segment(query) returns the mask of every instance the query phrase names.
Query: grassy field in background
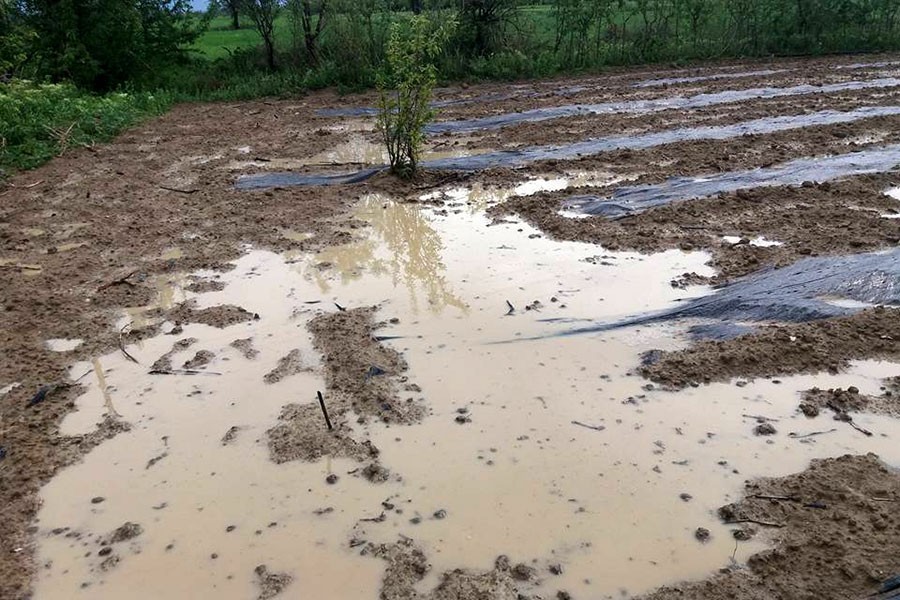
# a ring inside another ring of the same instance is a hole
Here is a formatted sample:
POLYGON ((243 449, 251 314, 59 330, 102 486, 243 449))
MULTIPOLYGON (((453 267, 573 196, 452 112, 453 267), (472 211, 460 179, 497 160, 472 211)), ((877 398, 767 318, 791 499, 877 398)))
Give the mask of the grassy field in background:
MULTIPOLYGON (((257 46, 262 43, 252 21, 248 18, 242 16, 239 30, 232 29, 231 17, 219 16, 212 19, 207 30, 195 43, 192 48, 198 55, 210 59, 225 58, 233 51, 257 46)), ((529 5, 521 7, 520 11, 524 21, 522 25, 533 30, 541 41, 553 41, 555 23, 551 5, 529 5)), ((282 49, 287 49, 291 40, 290 24, 286 15, 282 14, 276 19, 275 26, 276 45, 282 49)))
MULTIPOLYGON (((200 55, 209 59, 223 58, 228 56, 230 51, 256 46, 261 43, 261 38, 255 29, 251 20, 246 18, 241 18, 241 29, 233 30, 230 17, 216 17, 211 20, 209 27, 191 48, 200 55)), ((280 41, 289 37, 289 27, 286 17, 282 16, 276 22, 276 39, 280 41)))

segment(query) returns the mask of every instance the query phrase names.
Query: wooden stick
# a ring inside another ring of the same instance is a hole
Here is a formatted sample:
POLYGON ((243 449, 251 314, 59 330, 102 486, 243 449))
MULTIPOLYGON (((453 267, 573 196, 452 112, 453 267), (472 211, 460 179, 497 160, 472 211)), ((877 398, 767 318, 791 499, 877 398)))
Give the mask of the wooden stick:
POLYGON ((159 188, 168 191, 185 194, 190 195, 198 192, 198 189, 181 189, 160 185, 159 188))
POLYGON ((778 523, 774 523, 750 518, 740 519, 729 521, 725 521, 726 526, 727 525, 745 523, 750 523, 757 524, 761 526, 771 527, 778 528, 782 528, 786 525, 778 523))
POLYGON ((601 431, 605 430, 605 426, 601 425, 597 426, 587 424, 574 420, 570 422, 576 425, 597 431, 601 431))
POLYGON ((790 438, 797 439, 806 438, 814 436, 822 435, 830 433, 837 431, 837 429, 833 428, 826 431, 816 431, 806 434, 799 434, 795 432, 792 432, 788 434, 790 438))
POLYGON ((140 364, 138 360, 134 357, 126 350, 123 338, 123 334, 125 330, 131 326, 131 323, 128 323, 120 330, 118 338, 119 346, 120 350, 127 359, 136 364, 140 364))
POLYGON ((332 424, 329 418, 326 407, 323 395, 321 391, 317 391, 318 400, 321 408, 329 431, 333 430, 332 424))
POLYGON ((223 374, 219 372, 205 371, 186 369, 168 369, 170 370, 153 369, 148 372, 148 374, 157 375, 174 375, 178 374, 187 375, 214 375, 219 376, 223 374))
POLYGON ((799 502, 800 498, 789 496, 773 495, 754 494, 746 497, 756 499, 777 500, 799 502))
POLYGON ((767 416, 757 415, 743 414, 742 417, 752 419, 763 421, 779 422, 779 419, 766 417, 767 416))
POLYGON ((848 424, 855 429, 860 432, 869 437, 873 436, 872 432, 865 429, 858 425, 851 419, 852 420, 847 421, 848 424))

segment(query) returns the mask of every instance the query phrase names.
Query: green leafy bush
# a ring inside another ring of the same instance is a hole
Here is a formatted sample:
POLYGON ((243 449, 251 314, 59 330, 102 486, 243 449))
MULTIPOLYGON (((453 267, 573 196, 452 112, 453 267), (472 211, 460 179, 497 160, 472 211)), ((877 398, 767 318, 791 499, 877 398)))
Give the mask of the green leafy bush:
POLYGON ((36 84, 26 81, 18 81, 0 85, 0 167, 20 169, 33 168, 70 148, 85 146, 109 139, 125 128, 145 117, 159 114, 167 110, 172 101, 167 94, 132 93, 113 93, 103 96, 86 93, 69 84, 36 84))
POLYGON ((436 29, 425 16, 414 16, 405 21, 392 24, 386 50, 386 65, 379 78, 380 99, 378 125, 389 154, 391 171, 402 178, 409 178, 415 175, 424 138, 424 128, 434 115, 430 102, 437 75, 436 60, 454 25, 452 21, 436 29))

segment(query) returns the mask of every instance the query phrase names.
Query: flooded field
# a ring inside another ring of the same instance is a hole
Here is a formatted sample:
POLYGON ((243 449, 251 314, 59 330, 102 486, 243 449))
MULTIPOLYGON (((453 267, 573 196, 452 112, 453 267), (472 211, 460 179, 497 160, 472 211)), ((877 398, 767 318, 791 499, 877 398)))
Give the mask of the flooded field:
POLYGON ((892 57, 855 57, 625 75, 440 92, 422 176, 407 184, 387 175, 368 96, 336 100, 329 93, 269 104, 186 106, 95 151, 63 158, 24 176, 41 184, 9 189, 21 209, 4 208, 2 256, 5 360, 0 363, 0 490, 7 500, 1 538, 2 598, 272 598, 477 600, 643 598, 862 598, 900 572, 900 443, 900 271, 899 74, 892 57), (652 112, 662 118, 642 129, 613 120, 652 112), (572 135, 586 119, 601 121, 610 134, 572 135), (497 128, 536 143, 504 142, 497 128))

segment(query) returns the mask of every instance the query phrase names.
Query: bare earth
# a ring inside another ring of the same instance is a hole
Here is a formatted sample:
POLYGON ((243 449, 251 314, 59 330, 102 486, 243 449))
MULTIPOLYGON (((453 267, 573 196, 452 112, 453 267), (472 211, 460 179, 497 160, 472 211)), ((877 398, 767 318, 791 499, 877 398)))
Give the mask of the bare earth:
MULTIPOLYGON (((179 106, 163 117, 134 128, 107 145, 74 150, 38 169, 16 175, 0 188, 0 385, 18 384, 0 394, 0 599, 28 598, 35 575, 34 535, 40 488, 60 470, 129 426, 110 417, 91 435, 65 437, 58 429, 82 388, 68 379, 67 366, 164 333, 156 325, 123 330, 115 323, 121 309, 147 306, 155 296, 154 276, 179 272, 226 272, 247 244, 280 252, 317 250, 348 242, 364 224, 352 215, 360 196, 375 189, 413 202, 424 193, 460 185, 502 186, 525 179, 522 171, 503 168, 471 173, 425 173, 409 184, 382 174, 363 184, 244 192, 233 188, 236 175, 264 170, 321 171, 322 153, 357 139, 376 144, 378 136, 362 123, 316 116, 315 109, 374 104, 373 94, 342 98, 325 91, 292 100, 179 106), (78 348, 63 355, 48 349, 45 339, 84 339, 78 348), (303 239, 290 232, 312 232, 303 239)), ((688 283, 723 282, 803 258, 894 248, 900 243, 900 220, 882 217, 900 213, 900 203, 882 193, 900 182, 895 171, 818 184, 748 190, 668 205, 614 221, 601 217, 573 219, 559 215, 560 202, 573 193, 609 193, 609 185, 509 198, 488 210, 497 221, 516 214, 549 237, 647 253, 673 249, 710 251, 714 277, 687 276, 688 283), (722 236, 764 237, 784 244, 766 247, 722 242, 722 236)), ((785 477, 747 482, 744 499, 719 511, 743 535, 770 534, 773 548, 702 582, 671 585, 643 598, 756 599, 856 598, 873 593, 885 578, 900 573, 900 476, 875 456, 816 459, 806 471, 785 477)), ((419 394, 401 354, 375 339, 383 315, 373 307, 343 307, 313 319, 309 328, 322 361, 334 433, 323 431, 319 405, 287 404, 264 440, 275 463, 336 457, 358 460, 361 476, 375 484, 393 476, 378 461, 379 451, 367 437, 348 433, 348 422, 416 424, 428 416, 428 401, 419 394)), ((852 316, 798 324, 768 324, 755 333, 721 342, 698 342, 638 369, 641 376, 673 389, 735 379, 841 371, 854 359, 900 360, 900 322, 893 308, 871 308, 852 316)), ((900 115, 729 140, 686 142, 532 165, 527 172, 547 176, 576 170, 632 178, 631 184, 658 183, 672 177, 763 167, 799 157, 835 154, 900 142, 900 115)), ((694 110, 567 118, 487 131, 461 143, 441 135, 430 141, 431 150, 508 148, 678 127, 728 124, 769 115, 900 103, 900 87, 743 102, 694 110)), ((653 69, 517 86, 519 97, 452 106, 440 118, 461 119, 541 107, 805 83, 832 83, 888 74, 834 69, 835 64, 860 61, 860 57, 744 64, 747 70, 770 65, 791 69, 781 75, 656 88, 630 88, 630 84, 667 73, 653 69), (580 86, 562 96, 552 91, 564 86, 580 86)), ((451 600, 534 598, 536 578, 527 565, 511 565, 504 556, 487 572, 452 571, 427 593, 414 586, 428 573, 428 558, 412 539, 389 545, 364 544, 358 550, 386 563, 381 598, 451 600)), ((153 313, 177 324, 204 323, 220 328, 261 318, 237 305, 199 308, 186 302, 153 313)), ((259 598, 270 598, 303 584, 259 565, 259 598)), ((441 90, 440 99, 469 98, 509 91, 506 84, 441 90)), ((204 369, 215 356, 199 346, 188 363, 160 362, 160 371, 204 369)), ((303 355, 288 354, 271 374, 272 383, 309 368, 303 355)), ((897 390, 869 402, 883 413, 896 415, 897 390)), ((250 361, 266 340, 235 339, 233 345, 250 361)), ((192 281, 196 292, 221 290, 214 278, 192 281)), ((808 400, 824 408, 834 399, 819 392, 808 400)), ((223 445, 242 433, 227 431, 223 445)), ((334 170, 353 170, 360 165, 343 164, 334 170)))

